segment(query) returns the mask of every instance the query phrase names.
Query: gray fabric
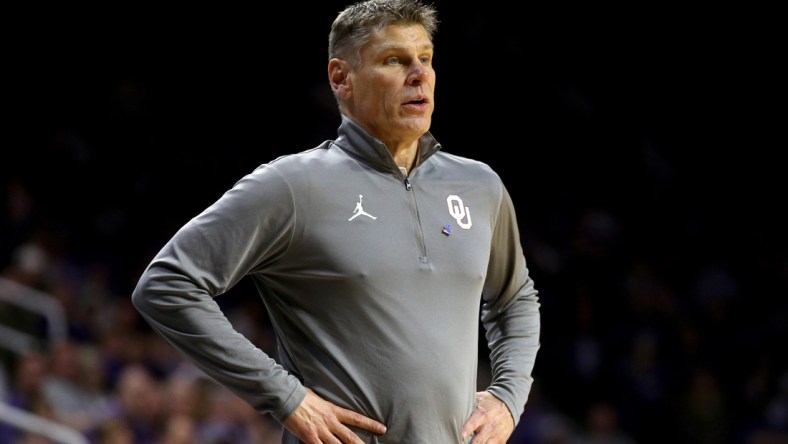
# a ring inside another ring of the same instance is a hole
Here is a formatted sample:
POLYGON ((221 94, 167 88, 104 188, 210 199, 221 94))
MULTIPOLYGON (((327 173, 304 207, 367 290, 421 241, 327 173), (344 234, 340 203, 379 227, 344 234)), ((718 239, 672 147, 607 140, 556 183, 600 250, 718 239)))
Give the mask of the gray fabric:
MULTIPOLYGON (((539 302, 522 253, 513 205, 498 175, 484 163, 445 153, 429 132, 421 138, 418 163, 405 178, 384 146, 344 116, 337 139, 297 154, 283 156, 261 166, 235 184, 220 199, 180 229, 145 270, 133 294, 133 303, 154 329, 211 376, 260 410, 283 422, 305 396, 305 386, 334 403, 380 420, 389 428, 381 438, 358 432, 368 443, 459 443, 462 425, 475 407, 480 309, 490 347, 493 379, 490 391, 507 404, 517 424, 530 391, 532 370, 539 345, 539 302), (246 276, 254 282, 268 311, 278 339, 279 355, 275 361, 235 331, 213 300, 246 276)), ((297 442, 285 431, 283 443, 297 442)))

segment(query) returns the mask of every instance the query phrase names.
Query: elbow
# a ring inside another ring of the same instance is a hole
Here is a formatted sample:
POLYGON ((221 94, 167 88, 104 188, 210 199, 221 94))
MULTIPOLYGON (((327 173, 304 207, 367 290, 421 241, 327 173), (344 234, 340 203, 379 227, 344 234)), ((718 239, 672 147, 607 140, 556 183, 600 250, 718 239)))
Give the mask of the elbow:
POLYGON ((143 275, 131 293, 131 302, 134 308, 139 312, 144 314, 149 311, 151 307, 146 277, 143 275))

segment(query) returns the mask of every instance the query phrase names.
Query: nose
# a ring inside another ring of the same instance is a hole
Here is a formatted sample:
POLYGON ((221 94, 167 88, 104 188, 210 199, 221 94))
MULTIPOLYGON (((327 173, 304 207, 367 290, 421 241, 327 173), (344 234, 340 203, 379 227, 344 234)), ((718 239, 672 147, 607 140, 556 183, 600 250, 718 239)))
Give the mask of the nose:
POLYGON ((417 63, 412 65, 407 80, 409 85, 416 86, 420 85, 426 77, 428 68, 420 64, 417 63))

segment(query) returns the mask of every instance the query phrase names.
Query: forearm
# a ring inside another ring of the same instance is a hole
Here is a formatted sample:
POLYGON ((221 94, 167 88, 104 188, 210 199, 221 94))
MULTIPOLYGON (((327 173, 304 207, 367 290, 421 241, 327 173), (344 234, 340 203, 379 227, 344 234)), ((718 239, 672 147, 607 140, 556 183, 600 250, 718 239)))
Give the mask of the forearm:
POLYGON ((516 425, 529 395, 533 379, 532 374, 537 353, 540 346, 540 325, 539 304, 536 298, 536 291, 524 291, 511 301, 508 307, 493 316, 491 312, 485 312, 484 320, 489 349, 492 377, 489 391, 504 402, 511 412, 516 425))
POLYGON ((142 276, 132 295, 133 304, 150 326, 180 353, 192 362, 209 376, 241 397, 261 413, 270 413, 280 421, 290 414, 305 396, 305 390, 298 380, 287 372, 270 357, 235 330, 218 305, 208 292, 194 283, 192 279, 155 260, 142 276))

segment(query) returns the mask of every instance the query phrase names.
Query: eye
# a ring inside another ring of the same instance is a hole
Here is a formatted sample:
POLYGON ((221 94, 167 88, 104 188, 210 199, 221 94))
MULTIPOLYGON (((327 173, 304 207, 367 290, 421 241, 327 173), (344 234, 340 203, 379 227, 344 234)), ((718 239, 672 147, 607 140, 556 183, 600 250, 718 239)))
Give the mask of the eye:
POLYGON ((400 63, 400 59, 397 57, 390 57, 386 59, 385 62, 388 65, 399 65, 400 63))
POLYGON ((429 65, 431 61, 431 58, 427 56, 421 56, 420 59, 421 63, 425 65, 429 65))

